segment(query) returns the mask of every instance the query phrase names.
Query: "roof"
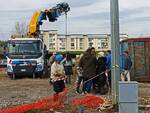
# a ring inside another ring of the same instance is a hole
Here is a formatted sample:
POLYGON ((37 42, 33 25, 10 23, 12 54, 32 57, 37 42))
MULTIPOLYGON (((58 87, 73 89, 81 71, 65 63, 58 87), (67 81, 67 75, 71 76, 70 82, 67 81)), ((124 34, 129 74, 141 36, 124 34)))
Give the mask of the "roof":
POLYGON ((11 38, 13 39, 8 39, 11 40, 42 40, 39 38, 11 38))
POLYGON ((58 34, 58 38, 67 38, 65 37, 72 38, 84 38, 84 36, 87 36, 89 38, 104 38, 108 37, 107 34, 72 34, 66 35, 62 34, 58 34))
POLYGON ((139 38, 130 38, 121 40, 122 42, 126 42, 127 41, 131 42, 144 41, 150 41, 150 37, 143 37, 139 38))

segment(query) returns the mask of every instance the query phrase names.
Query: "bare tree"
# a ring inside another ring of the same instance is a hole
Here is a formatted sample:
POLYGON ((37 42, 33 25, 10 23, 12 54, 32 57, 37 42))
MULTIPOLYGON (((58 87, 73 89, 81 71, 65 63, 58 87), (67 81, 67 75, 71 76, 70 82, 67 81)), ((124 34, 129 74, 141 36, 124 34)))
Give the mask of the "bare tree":
POLYGON ((24 21, 21 22, 17 21, 14 28, 13 33, 14 34, 21 35, 25 35, 28 31, 28 26, 26 22, 24 21))

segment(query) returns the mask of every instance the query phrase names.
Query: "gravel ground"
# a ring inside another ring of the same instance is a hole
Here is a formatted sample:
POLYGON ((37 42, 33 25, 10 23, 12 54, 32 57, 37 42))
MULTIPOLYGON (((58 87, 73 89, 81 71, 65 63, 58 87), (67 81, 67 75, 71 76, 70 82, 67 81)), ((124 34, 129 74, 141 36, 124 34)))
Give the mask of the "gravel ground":
POLYGON ((51 95, 52 95, 53 91, 52 93, 52 87, 49 85, 48 80, 49 79, 37 79, 33 80, 29 78, 30 79, 20 79, 13 81, 15 80, 11 80, 7 79, 5 80, 0 80, 0 108, 5 107, 12 105, 16 105, 20 104, 27 103, 34 101, 41 98, 47 97, 51 95))
MULTIPOLYGON (((20 78, 16 80, 12 80, 8 77, 7 76, 5 72, 0 72, 0 108, 3 108, 11 106, 20 105, 20 104, 29 103, 41 98, 44 98, 52 95, 53 93, 52 87, 49 83, 49 79, 42 79, 38 78, 34 79, 30 78, 20 78)), ((139 105, 150 105, 150 92, 149 87, 150 89, 150 83, 140 83, 139 86, 139 105)), ((138 112, 140 113, 150 113, 150 108, 141 108, 143 109, 138 112)), ((69 93, 69 98, 77 97, 80 95, 75 94, 75 91, 73 91, 70 95, 69 93)), ((73 87, 71 86, 66 86, 69 87, 73 87)), ((91 113, 95 113, 97 112, 93 112, 91 113)))

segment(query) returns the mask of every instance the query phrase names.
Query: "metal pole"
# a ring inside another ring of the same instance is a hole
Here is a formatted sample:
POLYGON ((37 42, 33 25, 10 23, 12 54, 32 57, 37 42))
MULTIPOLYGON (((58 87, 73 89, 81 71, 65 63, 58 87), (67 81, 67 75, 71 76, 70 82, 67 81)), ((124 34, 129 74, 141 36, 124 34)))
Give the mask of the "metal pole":
POLYGON ((118 0, 109 0, 111 1, 110 4, 111 2, 110 8, 111 6, 110 10, 111 8, 110 14, 111 12, 110 16, 111 14, 111 42, 112 58, 112 62, 111 60, 112 68, 111 72, 112 80, 112 97, 113 105, 116 105, 118 102, 118 82, 120 78, 120 66, 119 68, 120 62, 120 46, 119 42, 120 44, 119 27, 119 13, 118 0))
POLYGON ((66 40, 66 52, 67 50, 67 12, 65 12, 65 34, 66 38, 65 36, 66 40))

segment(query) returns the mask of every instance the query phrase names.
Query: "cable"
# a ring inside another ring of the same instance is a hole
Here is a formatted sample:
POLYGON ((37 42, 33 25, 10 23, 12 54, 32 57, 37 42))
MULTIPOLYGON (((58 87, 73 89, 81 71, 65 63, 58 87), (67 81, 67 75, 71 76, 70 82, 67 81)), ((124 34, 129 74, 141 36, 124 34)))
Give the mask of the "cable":
MULTIPOLYGON (((92 80, 97 77, 105 73, 107 71, 104 71, 99 74, 89 79, 84 82, 83 83, 83 84, 87 83, 87 82, 92 80)), ((76 83, 75 86, 74 84, 72 88, 69 88, 69 91, 71 91, 75 89, 76 87, 76 83)), ((119 68, 119 66, 112 66, 112 68, 108 70, 108 72, 115 68, 115 67, 119 68)))

